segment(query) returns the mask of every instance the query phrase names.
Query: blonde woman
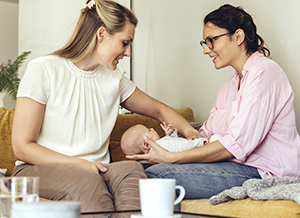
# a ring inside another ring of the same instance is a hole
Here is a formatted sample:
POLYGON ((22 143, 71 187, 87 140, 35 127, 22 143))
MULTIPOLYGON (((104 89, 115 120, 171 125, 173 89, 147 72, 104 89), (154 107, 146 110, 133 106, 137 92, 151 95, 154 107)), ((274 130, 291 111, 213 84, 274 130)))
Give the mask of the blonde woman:
POLYGON ((17 160, 13 176, 40 176, 40 197, 55 200, 71 200, 80 201, 82 212, 93 211, 106 211, 139 209, 138 179, 147 177, 140 163, 129 161, 125 162, 109 163, 110 159, 108 149, 110 135, 115 123, 120 105, 134 112, 150 116, 159 120, 168 122, 173 121, 174 125, 182 135, 190 139, 200 137, 199 133, 195 130, 174 110, 162 103, 148 96, 140 90, 117 70, 117 65, 120 59, 130 56, 130 46, 134 39, 135 29, 138 21, 132 11, 117 3, 109 0, 93 0, 87 2, 87 6, 82 11, 76 28, 69 42, 62 48, 49 55, 32 60, 29 64, 20 85, 17 98, 13 127, 12 140, 14 153, 17 160))

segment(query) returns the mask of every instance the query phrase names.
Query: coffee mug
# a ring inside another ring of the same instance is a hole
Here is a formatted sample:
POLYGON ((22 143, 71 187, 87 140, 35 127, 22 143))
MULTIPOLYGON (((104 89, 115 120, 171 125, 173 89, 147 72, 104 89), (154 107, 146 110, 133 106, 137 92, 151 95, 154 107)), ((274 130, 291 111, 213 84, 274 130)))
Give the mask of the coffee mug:
POLYGON ((176 185, 176 179, 157 179, 152 178, 148 179, 139 179, 139 188, 141 207, 142 217, 161 217, 172 216, 174 211, 174 206, 182 201, 185 195, 185 190, 182 186, 176 185), (179 196, 175 200, 175 191, 177 188, 180 192, 179 196))

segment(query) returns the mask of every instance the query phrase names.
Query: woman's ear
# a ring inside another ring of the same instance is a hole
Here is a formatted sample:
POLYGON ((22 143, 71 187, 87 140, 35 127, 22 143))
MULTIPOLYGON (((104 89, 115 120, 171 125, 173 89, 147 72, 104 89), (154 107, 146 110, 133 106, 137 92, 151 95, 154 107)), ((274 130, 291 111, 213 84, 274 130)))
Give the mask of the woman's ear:
POLYGON ((97 38, 98 42, 102 42, 105 37, 107 32, 105 27, 100 27, 97 31, 97 38))
POLYGON ((235 40, 237 45, 239 46, 240 45, 244 42, 245 39, 245 35, 244 30, 240 29, 237 29, 234 35, 234 40, 235 40))

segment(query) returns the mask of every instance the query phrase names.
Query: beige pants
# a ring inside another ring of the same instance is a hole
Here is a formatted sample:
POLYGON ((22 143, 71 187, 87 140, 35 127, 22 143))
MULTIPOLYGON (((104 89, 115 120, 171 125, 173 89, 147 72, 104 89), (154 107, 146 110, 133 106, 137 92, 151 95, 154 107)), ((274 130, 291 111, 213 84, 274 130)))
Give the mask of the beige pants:
POLYGON ((25 164, 16 166, 13 172, 13 176, 36 176, 40 177, 40 182, 39 197, 57 201, 61 200, 66 201, 81 201, 81 212, 105 211, 124 210, 136 210, 140 209, 138 180, 141 178, 146 178, 146 175, 142 166, 142 165, 134 161, 121 161, 105 165, 108 167, 108 171, 105 173, 98 174, 90 170, 78 166, 63 164, 51 163, 36 165, 25 164))

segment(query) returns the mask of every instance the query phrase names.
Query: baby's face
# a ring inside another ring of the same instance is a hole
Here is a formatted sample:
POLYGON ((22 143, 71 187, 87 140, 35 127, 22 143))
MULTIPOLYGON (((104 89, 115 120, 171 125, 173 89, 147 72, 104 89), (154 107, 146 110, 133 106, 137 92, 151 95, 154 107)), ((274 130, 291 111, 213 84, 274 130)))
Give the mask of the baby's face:
POLYGON ((159 138, 160 140, 160 137, 158 133, 152 128, 150 128, 144 127, 144 136, 146 136, 154 141, 158 140, 159 138))

